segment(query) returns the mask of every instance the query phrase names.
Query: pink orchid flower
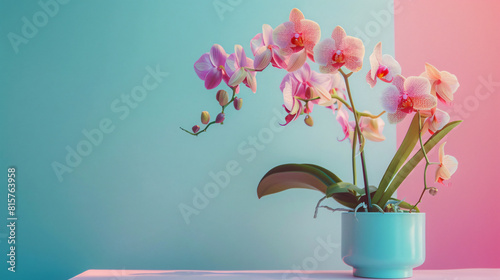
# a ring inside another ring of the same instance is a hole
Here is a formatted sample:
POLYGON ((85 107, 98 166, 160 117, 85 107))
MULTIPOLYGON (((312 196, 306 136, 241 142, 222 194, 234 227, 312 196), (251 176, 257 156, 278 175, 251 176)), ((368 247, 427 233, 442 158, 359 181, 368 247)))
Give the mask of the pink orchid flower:
POLYGON ((291 121, 296 119, 305 109, 303 103, 297 98, 304 99, 310 99, 318 97, 320 98, 309 102, 306 113, 312 112, 313 104, 318 104, 324 106, 332 105, 332 100, 330 92, 333 86, 334 78, 332 75, 318 73, 311 70, 309 64, 305 63, 301 68, 296 71, 287 74, 282 81, 280 88, 283 93, 284 99, 284 107, 289 115, 286 120, 287 124, 291 121))
POLYGON ((437 99, 430 94, 430 84, 428 80, 422 77, 413 76, 406 79, 406 78, 400 75, 396 75, 393 80, 392 84, 393 86, 387 88, 382 95, 382 104, 384 108, 388 113, 388 119, 390 123, 397 123, 401 121, 409 114, 418 110, 430 110, 437 105, 437 99))
POLYGON ((453 102, 453 95, 457 90, 459 86, 459 83, 456 76, 446 71, 440 71, 432 65, 428 63, 425 64, 426 71, 419 75, 426 78, 431 82, 431 93, 433 96, 437 96, 438 99, 445 103, 453 102))
MULTIPOLYGON (((383 129, 385 125, 384 121, 380 118, 371 118, 363 116, 359 118, 359 123, 361 134, 368 140, 376 142, 380 142, 385 140, 385 137, 382 133, 383 129)), ((348 138, 351 143, 352 143, 354 135, 355 125, 355 121, 349 121, 348 110, 340 108, 338 111, 336 119, 340 123, 345 136, 340 142, 348 138)), ((369 113, 367 110, 365 113, 369 113)))
POLYGON ((456 171, 458 167, 458 162, 455 157, 449 155, 445 155, 444 151, 444 147, 446 143, 445 141, 439 148, 439 160, 440 164, 437 170, 436 171, 436 182, 443 184, 444 179, 445 180, 449 180, 451 177, 456 171))
POLYGON ((273 36, 273 30, 271 26, 265 23, 262 27, 263 32, 258 34, 252 39, 250 43, 252 52, 255 58, 254 63, 254 69, 260 71, 264 70, 270 63, 277 68, 286 68, 285 58, 279 54, 279 47, 274 43, 273 36))
POLYGON ((226 65, 225 69, 229 78, 228 82, 227 82, 230 87, 234 87, 238 86, 242 82, 254 92, 255 94, 257 85, 256 78, 255 79, 256 73, 252 70, 253 64, 253 60, 247 57, 243 48, 241 45, 235 45, 235 52, 228 57, 226 61, 226 65))
POLYGON ((376 84, 378 78, 387 83, 391 83, 395 75, 401 74, 401 68, 398 62, 390 55, 386 54, 382 55, 382 45, 380 41, 375 47, 372 54, 369 56, 371 68, 367 74, 366 80, 372 89, 376 84))
POLYGON ((428 114, 430 115, 426 120, 423 127, 423 131, 428 130, 430 134, 434 134, 437 131, 441 129, 450 121, 450 117, 448 113, 437 108, 437 107, 433 107, 428 114))
POLYGON ((218 86, 225 75, 224 66, 226 64, 226 60, 228 56, 222 47, 218 44, 214 44, 211 49, 209 53, 204 54, 195 62, 194 67, 195 71, 200 79, 204 80, 206 89, 212 89, 218 86))
POLYGON ((301 11, 295 8, 290 12, 289 21, 282 24, 275 28, 273 32, 273 39, 280 49, 279 51, 282 56, 286 58, 287 71, 292 72, 302 67, 308 57, 314 62, 314 47, 319 40, 321 35, 320 27, 316 22, 306 19, 301 11))
POLYGON ((351 36, 347 36, 345 31, 342 27, 338 26, 333 31, 331 37, 322 41, 314 47, 314 56, 316 61, 320 66, 320 71, 324 73, 335 73, 343 66, 352 71, 355 72, 359 71, 362 67, 363 59, 365 51, 364 45, 360 39, 351 36))

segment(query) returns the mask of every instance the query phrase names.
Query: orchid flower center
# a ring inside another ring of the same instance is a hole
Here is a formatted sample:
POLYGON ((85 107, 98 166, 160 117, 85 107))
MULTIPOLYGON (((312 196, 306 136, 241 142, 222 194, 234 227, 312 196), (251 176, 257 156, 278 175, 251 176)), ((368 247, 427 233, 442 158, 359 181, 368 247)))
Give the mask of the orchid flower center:
POLYGON ((383 78, 388 75, 389 71, 388 67, 381 65, 378 69, 376 74, 378 78, 382 79, 383 78))
POLYGON ((303 47, 304 45, 304 39, 302 35, 302 33, 295 33, 292 38, 291 41, 292 44, 298 47, 303 47))
POLYGON ((413 112, 413 102, 411 98, 405 93, 404 93, 401 98, 399 103, 398 110, 399 110, 405 113, 409 113, 413 112))
POLYGON ((342 51, 341 50, 337 50, 333 53, 332 60, 336 63, 345 63, 345 57, 342 51))

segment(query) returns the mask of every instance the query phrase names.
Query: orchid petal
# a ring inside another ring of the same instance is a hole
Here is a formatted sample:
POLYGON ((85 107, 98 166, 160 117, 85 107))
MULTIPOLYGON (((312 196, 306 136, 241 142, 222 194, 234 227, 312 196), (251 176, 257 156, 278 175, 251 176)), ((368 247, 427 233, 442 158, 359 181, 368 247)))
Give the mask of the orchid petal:
POLYGON ((228 56, 225 51, 220 45, 216 44, 214 44, 210 50, 210 59, 212 63, 215 67, 224 66, 226 62, 226 60, 228 56))
POLYGON ((282 56, 277 51, 273 50, 272 53, 272 61, 271 61, 274 67, 285 69, 287 68, 286 59, 282 56))
POLYGON ((319 66, 319 69, 321 73, 334 73, 332 74, 339 73, 337 72, 340 67, 336 67, 336 65, 329 64, 325 66, 319 66))
POLYGON ((392 86, 386 88, 382 94, 381 96, 381 100, 383 108, 389 113, 396 113, 397 110, 399 105, 399 101, 401 94, 396 87, 392 86))
POLYGON ((304 65, 295 71, 296 72, 291 73, 296 80, 301 83, 305 83, 310 80, 311 72, 311 71, 310 67, 308 63, 304 63, 304 65))
POLYGON ((439 80, 441 77, 441 75, 438 69, 432 65, 428 63, 425 64, 426 73, 430 81, 431 80, 439 80))
POLYGON ((406 116, 407 114, 401 111, 397 111, 394 113, 388 113, 388 119, 389 123, 394 124, 398 123, 403 120, 406 116))
POLYGON ((291 22, 286 22, 282 24, 281 24, 274 29, 273 34, 273 40, 277 46, 278 45, 281 49, 289 48, 292 44, 290 40, 295 32, 295 25, 291 22))
POLYGON ((400 75, 396 75, 393 80, 392 83, 397 88, 399 92, 403 92, 405 91, 405 87, 404 86, 406 78, 400 75))
POLYGON ((407 78, 404 83, 404 87, 405 91, 410 97, 416 94, 417 95, 426 94, 430 94, 430 84, 428 80, 422 77, 417 76, 413 76, 407 78))
POLYGON ((240 45, 235 45, 234 47, 235 51, 236 59, 237 66, 242 67, 250 66, 251 65, 246 65, 247 63, 247 58, 244 50, 242 46, 240 45))
POLYGON ((414 95, 412 99, 413 107, 416 110, 429 110, 436 106, 437 105, 437 101, 436 97, 435 97, 430 94, 424 94, 420 95, 414 95))
POLYGON ((316 43, 320 40, 321 34, 321 30, 319 24, 311 20, 303 19, 300 22, 301 25, 300 30, 296 30, 303 34, 304 38, 304 43, 306 48, 310 48, 310 52, 316 43), (308 46, 308 43, 312 43, 312 46, 308 46))
POLYGON ((376 78, 371 78, 375 76, 373 75, 372 74, 372 70, 369 70, 366 76, 366 80, 367 82, 370 86, 372 89, 376 84, 376 78))
POLYGON ((259 70, 259 71, 265 69, 269 64, 272 58, 272 55, 271 50, 269 50, 266 46, 262 46, 256 51, 255 56, 254 65, 254 69, 259 70))
POLYGON ((212 68, 207 74, 205 78, 205 85, 206 89, 212 89, 218 86, 222 80, 222 72, 217 68, 212 68))
POLYGON ((229 81, 228 80, 228 85, 232 87, 239 85, 245 79, 247 74, 244 68, 239 68, 231 77, 229 81))
POLYGON ((445 102, 449 102, 453 101, 453 94, 455 93, 459 86, 459 84, 456 76, 446 71, 442 71, 441 74, 441 80, 440 78, 441 83, 436 85, 436 91, 440 98, 442 98, 445 102))
POLYGON ((257 83, 255 75, 255 72, 251 72, 245 71, 246 73, 246 77, 244 81, 245 84, 251 89, 253 93, 256 93, 257 83))
POLYGON ((241 67, 238 64, 236 54, 234 53, 230 55, 229 56, 226 61, 225 70, 227 75, 230 77, 241 67))
POLYGON ((448 142, 444 142, 440 145, 439 150, 439 161, 442 165, 443 162, 444 156, 445 155, 444 150, 445 144, 448 142))
POLYGON ((265 46, 265 43, 263 41, 263 35, 264 34, 260 33, 256 35, 251 39, 250 44, 252 53, 255 57, 257 51, 260 47, 265 46))
POLYGON ((374 48, 373 52, 370 56, 369 59, 371 67, 371 79, 374 80, 375 80, 376 74, 380 64, 382 57, 381 42, 379 42, 374 48))
POLYGON ((196 73, 200 79, 205 80, 205 78, 209 71, 214 67, 211 62, 210 59, 209 53, 205 53, 196 61, 194 65, 194 69, 196 73))
POLYGON ((301 20, 305 18, 303 14, 299 9, 295 8, 291 10, 289 17, 289 21, 294 23, 296 24, 300 22, 301 20))
POLYGON ((340 48, 343 52, 345 56, 350 57, 354 57, 362 62, 365 52, 365 48, 362 41, 358 38, 357 38, 350 36, 346 36, 343 40, 340 45, 340 48))
POLYGON ((357 57, 353 56, 349 56, 346 58, 345 67, 348 69, 354 72, 361 70, 363 62, 363 61, 362 57, 361 59, 357 57))
POLYGON ((274 44, 273 39, 273 30, 271 26, 267 24, 263 24, 262 29, 263 30, 262 34, 263 44, 266 46, 274 44))
POLYGON ((292 72, 298 69, 303 66, 307 58, 307 56, 304 48, 302 50, 298 52, 291 55, 288 62, 287 69, 288 72, 292 72))
POLYGON ((448 113, 439 109, 435 109, 437 110, 434 112, 433 120, 430 125, 429 128, 432 132, 435 132, 442 129, 450 120, 450 117, 448 113))
POLYGON ((384 121, 380 118, 373 119, 368 117, 361 117, 360 120, 360 126, 364 126, 361 130, 361 132, 365 138, 371 141, 378 142, 384 141, 385 137, 382 133, 383 129, 385 125, 384 121))
POLYGON ((391 74, 393 76, 401 74, 401 67, 399 63, 390 55, 386 54, 385 53, 382 57, 381 64, 385 66, 389 69, 389 74, 391 74))
POLYGON ((341 49, 341 47, 340 45, 346 34, 345 30, 341 27, 340 26, 336 26, 334 30, 333 29, 331 37, 335 42, 335 49, 341 49))
POLYGON ((443 159, 443 166, 445 166, 449 172, 450 173, 450 177, 449 175, 448 179, 455 173, 458 168, 458 162, 455 157, 449 155, 445 155, 443 159))
POLYGON ((316 63, 317 63, 322 66, 325 66, 331 63, 332 59, 333 53, 335 50, 335 43, 334 39, 330 38, 326 38, 319 43, 314 47, 314 56, 316 63))

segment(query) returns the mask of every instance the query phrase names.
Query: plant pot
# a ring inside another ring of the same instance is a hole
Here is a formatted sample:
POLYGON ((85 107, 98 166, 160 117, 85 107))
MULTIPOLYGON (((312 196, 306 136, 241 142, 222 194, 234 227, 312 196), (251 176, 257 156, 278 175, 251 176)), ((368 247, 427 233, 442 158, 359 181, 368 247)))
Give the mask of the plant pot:
POLYGON ((342 213, 342 256, 344 263, 353 267, 353 275, 359 277, 388 279, 393 278, 408 278, 412 276, 413 268, 422 265, 425 259, 425 213, 383 213, 361 212, 342 213))

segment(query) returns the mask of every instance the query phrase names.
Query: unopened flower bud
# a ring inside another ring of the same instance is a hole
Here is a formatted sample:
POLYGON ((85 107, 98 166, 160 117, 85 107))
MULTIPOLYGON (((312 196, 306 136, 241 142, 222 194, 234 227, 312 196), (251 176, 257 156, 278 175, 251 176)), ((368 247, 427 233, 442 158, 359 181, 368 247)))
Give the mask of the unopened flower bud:
POLYGON ((314 123, 312 117, 309 115, 307 115, 304 120, 304 121, 306 124, 307 125, 311 127, 312 127, 314 123))
POLYGON ((225 114, 223 113, 219 113, 216 118, 215 122, 217 123, 221 123, 223 122, 225 118, 225 114))
POLYGON ((197 134, 196 133, 200 130, 200 127, 197 125, 193 126, 192 129, 193 133, 197 134))
POLYGON ((224 90, 219 90, 216 95, 216 98, 220 105, 221 106, 223 106, 227 104, 228 102, 228 95, 226 91, 224 90))
POLYGON ((207 111, 203 111, 201 114, 201 122, 204 124, 208 124, 210 120, 210 115, 207 111))
POLYGON ((236 97, 233 102, 234 106, 234 107, 236 110, 240 110, 242 106, 242 102, 243 102, 241 98, 236 97))
POLYGON ((431 187, 429 190, 429 194, 431 194, 433 196, 437 195, 438 191, 439 190, 435 187, 431 187))

